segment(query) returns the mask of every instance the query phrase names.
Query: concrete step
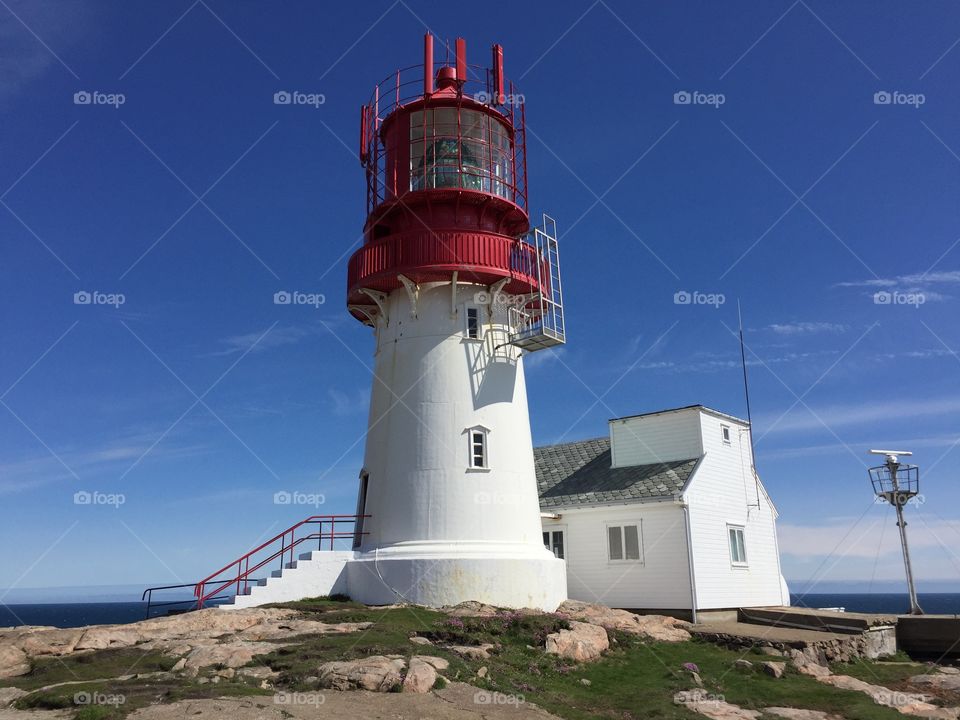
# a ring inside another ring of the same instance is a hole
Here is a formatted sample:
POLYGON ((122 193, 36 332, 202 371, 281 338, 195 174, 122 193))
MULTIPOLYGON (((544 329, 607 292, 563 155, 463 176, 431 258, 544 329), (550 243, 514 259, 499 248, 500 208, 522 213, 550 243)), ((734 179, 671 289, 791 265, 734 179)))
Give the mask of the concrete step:
POLYGON ((844 634, 860 634, 876 627, 896 625, 896 616, 889 615, 839 612, 796 607, 770 607, 766 608, 740 608, 737 619, 742 623, 844 634))

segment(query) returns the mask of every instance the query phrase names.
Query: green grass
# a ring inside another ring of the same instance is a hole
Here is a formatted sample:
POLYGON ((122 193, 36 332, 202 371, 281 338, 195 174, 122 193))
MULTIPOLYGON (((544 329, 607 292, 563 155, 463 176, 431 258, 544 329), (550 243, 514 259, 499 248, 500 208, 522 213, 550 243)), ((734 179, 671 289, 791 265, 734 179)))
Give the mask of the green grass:
POLYGON ((265 607, 297 610, 312 613, 319 613, 349 609, 361 610, 366 609, 365 605, 353 601, 345 595, 336 594, 331 596, 322 596, 283 603, 270 604, 265 607))
POLYGON ((31 672, 23 676, 4 680, 4 684, 26 690, 30 690, 57 683, 75 681, 85 681, 106 678, 114 678, 122 675, 170 670, 177 660, 154 651, 139 650, 134 648, 123 648, 70 655, 62 658, 50 657, 40 657, 33 660, 31 672))
POLYGON ((607 719, 632 720, 641 718, 689 720, 698 716, 673 702, 674 693, 695 688, 684 662, 698 665, 706 693, 723 696, 727 701, 753 710, 771 706, 788 706, 829 711, 854 720, 902 720, 900 713, 876 705, 865 694, 840 690, 790 670, 779 680, 760 672, 759 662, 778 658, 751 653, 746 656, 758 667, 744 672, 733 667, 742 654, 704 642, 670 643, 646 642, 625 633, 613 632, 611 650, 597 663, 579 664, 542 652, 544 635, 566 625, 564 619, 554 615, 532 616, 504 613, 492 618, 454 618, 439 612, 418 608, 369 609, 326 602, 322 608, 326 621, 374 623, 367 631, 339 636, 311 636, 298 638, 298 646, 281 648, 257 661, 281 672, 277 684, 295 690, 311 689, 305 681, 323 662, 393 654, 403 655, 428 654, 447 658, 451 667, 443 675, 488 690, 524 698, 567 720, 607 719), (478 661, 466 660, 439 647, 413 645, 408 640, 412 633, 431 638, 436 642, 469 645, 491 643, 498 646, 489 659, 478 661), (487 678, 475 677, 481 665, 488 668, 487 678), (584 677, 591 682, 588 687, 580 682, 584 677))
POLYGON ((116 679, 122 676, 168 671, 178 660, 153 651, 124 648, 72 655, 62 658, 44 657, 36 659, 29 674, 4 680, 4 685, 34 692, 19 699, 14 706, 21 709, 74 709, 75 720, 110 720, 122 718, 135 709, 158 702, 174 702, 180 699, 270 694, 251 680, 239 678, 212 683, 199 683, 197 678, 180 677, 160 678, 134 678, 124 681, 116 679), (117 704, 76 702, 80 693, 106 700, 123 696, 124 702, 117 704), (60 683, 71 683, 43 691, 38 689, 60 683))
POLYGON ((904 681, 910 677, 931 672, 930 667, 922 663, 906 662, 900 662, 868 661, 863 660, 847 663, 837 663, 831 664, 832 672, 851 676, 872 684, 887 686, 890 684, 904 681))
POLYGON ((177 677, 169 679, 150 678, 68 685, 32 693, 19 699, 14 705, 17 709, 75 709, 74 720, 94 720, 122 718, 135 710, 152 704, 176 702, 180 700, 225 697, 245 697, 272 694, 272 691, 262 690, 251 681, 240 679, 222 680, 217 684, 197 682, 196 678, 177 677), (94 698, 93 702, 83 700, 79 697, 94 698))
MULTIPOLYGON (((748 709, 785 706, 827 711, 854 720, 903 720, 893 709, 877 706, 863 693, 839 690, 789 669, 783 678, 775 679, 760 671, 759 663, 776 658, 749 651, 746 656, 756 667, 742 671, 733 665, 744 654, 702 641, 679 643, 648 642, 622 632, 611 632, 611 649, 596 663, 579 664, 542 652, 545 636, 568 625, 559 615, 523 615, 506 611, 489 618, 456 618, 437 611, 421 608, 369 608, 344 598, 316 598, 282 605, 327 622, 370 622, 370 629, 347 634, 307 635, 285 638, 286 645, 253 660, 253 665, 267 665, 280 674, 275 683, 280 690, 307 691, 317 689, 306 678, 317 675, 321 663, 379 655, 436 655, 451 663, 443 674, 448 680, 468 682, 480 688, 523 698, 566 720, 605 718, 612 720, 691 720, 699 716, 673 702, 674 693, 696 687, 684 664, 696 664, 706 692, 748 709), (427 637, 439 644, 479 645, 486 642, 496 646, 489 659, 470 661, 437 645, 420 646, 409 642, 412 635, 427 637), (479 668, 487 667, 486 678, 476 677, 479 668)), ((76 720, 119 720, 138 707, 187 699, 272 694, 259 688, 258 681, 237 677, 214 684, 187 677, 94 681, 123 675, 168 670, 176 660, 157 653, 124 648, 68 657, 38 659, 30 674, 5 682, 28 691, 59 682, 81 680, 85 682, 30 694, 16 702, 17 708, 71 708, 76 720), (121 705, 77 705, 73 698, 80 693, 125 696, 121 705)), ((834 666, 834 670, 877 684, 894 684, 925 670, 925 665, 863 662, 834 666)), ((441 689, 447 682, 439 678, 434 688, 441 689)))

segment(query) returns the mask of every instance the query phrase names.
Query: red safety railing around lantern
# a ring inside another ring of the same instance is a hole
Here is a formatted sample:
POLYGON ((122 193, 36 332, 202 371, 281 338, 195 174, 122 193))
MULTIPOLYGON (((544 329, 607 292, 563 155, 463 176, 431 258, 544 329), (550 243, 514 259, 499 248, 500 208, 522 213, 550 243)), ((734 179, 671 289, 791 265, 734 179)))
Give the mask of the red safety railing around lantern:
POLYGON ((201 609, 207 605, 245 593, 251 584, 258 584, 262 578, 257 578, 255 574, 277 561, 281 571, 295 560, 294 551, 310 541, 317 541, 316 550, 335 550, 337 540, 351 540, 351 544, 366 533, 358 522, 370 515, 315 515, 302 520, 199 581, 195 583, 152 587, 145 590, 141 599, 147 603, 147 618, 153 608, 165 607, 175 611, 201 609), (153 593, 174 590, 192 588, 192 598, 154 602, 153 593))
MULTIPOLYGON (((476 65, 467 65, 467 78, 458 85, 458 96, 486 106, 508 127, 510 135, 510 146, 502 157, 486 158, 481 154, 480 170, 466 166, 458 168, 457 174, 465 181, 464 189, 476 188, 504 197, 526 211, 528 203, 526 169, 526 135, 524 97, 510 80, 497 80, 491 69, 476 65), (504 93, 497 90, 501 81, 504 85, 504 93)), ((387 200, 399 198, 417 189, 416 181, 428 184, 429 177, 416 178, 411 174, 413 185, 407 188, 398 187, 388 165, 388 155, 397 153, 398 147, 386 147, 381 132, 383 122, 399 108, 424 99, 423 89, 424 66, 420 64, 399 69, 376 85, 368 104, 361 107, 359 159, 367 172, 367 215, 387 200)), ((457 135, 456 141, 468 140, 487 151, 489 143, 457 135)))

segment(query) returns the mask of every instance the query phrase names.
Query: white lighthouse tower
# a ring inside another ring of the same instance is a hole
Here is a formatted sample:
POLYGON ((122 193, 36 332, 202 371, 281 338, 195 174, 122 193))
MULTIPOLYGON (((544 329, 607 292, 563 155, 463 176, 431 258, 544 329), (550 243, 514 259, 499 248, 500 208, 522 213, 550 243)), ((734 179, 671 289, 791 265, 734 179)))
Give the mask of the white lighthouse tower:
POLYGON ((561 291, 555 227, 550 219, 531 233, 527 207, 524 107, 504 77, 502 47, 494 45, 491 69, 467 66, 464 40, 458 39, 454 58, 435 72, 432 35, 426 35, 423 66, 396 72, 379 85, 361 114, 361 161, 366 169, 368 205, 364 244, 348 262, 348 306, 352 315, 375 330, 375 363, 364 464, 360 477, 354 559, 346 564, 351 597, 371 605, 401 601, 437 606, 476 600, 500 606, 554 609, 566 598, 566 565, 543 545, 523 365, 524 354, 564 342, 561 291))

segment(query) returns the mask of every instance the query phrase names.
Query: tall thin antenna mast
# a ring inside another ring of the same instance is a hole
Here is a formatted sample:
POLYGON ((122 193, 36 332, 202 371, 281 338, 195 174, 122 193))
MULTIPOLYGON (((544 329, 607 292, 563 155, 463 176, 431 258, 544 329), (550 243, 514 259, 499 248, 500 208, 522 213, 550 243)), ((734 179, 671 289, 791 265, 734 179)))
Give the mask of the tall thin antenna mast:
POLYGON ((745 357, 745 348, 743 334, 743 327, 740 301, 738 297, 737 303, 738 315, 739 338, 744 388, 748 425, 748 434, 750 443, 751 457, 751 467, 755 482, 757 495, 757 505, 759 508, 759 480, 756 465, 755 451, 753 439, 753 429, 751 408, 748 382, 747 367, 745 357))
POLYGON ((885 465, 868 469, 876 495, 894 506, 896 512, 909 595, 910 611, 911 615, 920 615, 924 614, 919 604, 915 586, 907 539, 906 526, 903 509, 919 492, 919 471, 918 466, 899 462, 899 456, 911 456, 913 452, 898 450, 884 450, 872 449, 869 453, 885 456, 885 465))

